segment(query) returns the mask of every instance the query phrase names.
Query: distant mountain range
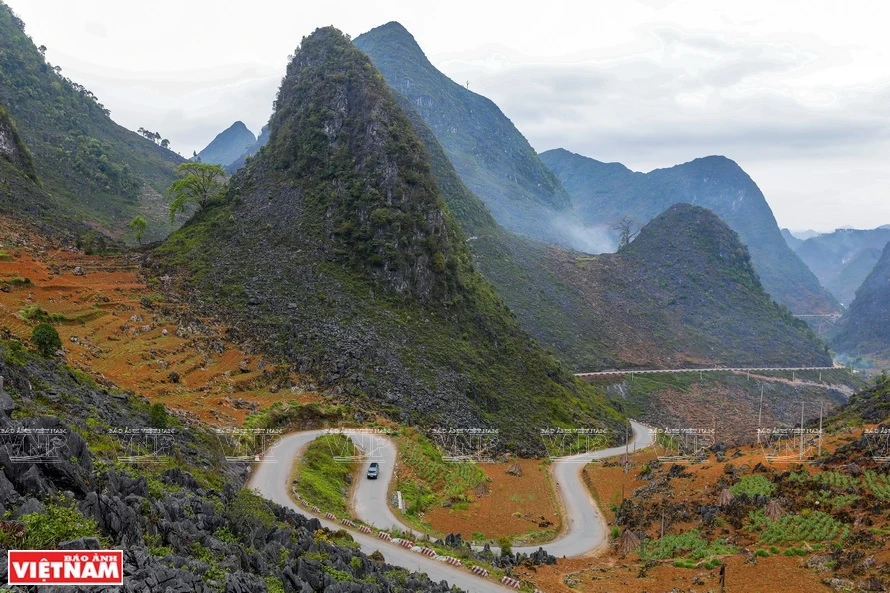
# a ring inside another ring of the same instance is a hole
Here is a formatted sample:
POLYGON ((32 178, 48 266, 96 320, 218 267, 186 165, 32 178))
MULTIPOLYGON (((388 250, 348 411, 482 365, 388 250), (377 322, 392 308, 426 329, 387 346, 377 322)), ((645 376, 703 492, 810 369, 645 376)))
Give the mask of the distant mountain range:
MULTIPOLYGON (((356 38, 357 47, 373 47, 376 56, 375 63, 389 65, 384 75, 427 146, 436 178, 450 209, 469 237, 469 244, 480 270, 494 284, 529 332, 574 368, 589 370, 633 364, 671 365, 692 364, 691 360, 705 364, 756 359, 759 346, 746 341, 719 343, 716 332, 707 340, 713 347, 709 350, 693 348, 691 340, 680 338, 682 323, 675 323, 656 332, 642 325, 634 328, 641 350, 636 357, 628 355, 628 349, 617 347, 630 343, 620 338, 630 325, 623 314, 608 323, 602 322, 607 315, 602 308, 619 307, 617 292, 614 298, 593 289, 599 279, 592 271, 584 278, 578 278, 576 261, 583 256, 525 237, 501 227, 487 208, 466 184, 468 176, 462 175, 452 155, 438 140, 442 134, 436 134, 430 123, 439 121, 439 116, 424 116, 418 105, 442 105, 439 95, 431 95, 425 100, 403 94, 403 89, 438 89, 441 84, 452 93, 463 93, 442 82, 444 76, 429 65, 413 38, 399 24, 391 23, 356 38), (421 63, 410 84, 394 85, 402 80, 400 72, 414 68, 421 63)), ((800 343, 800 361, 823 355, 822 347, 805 335, 800 343)), ((712 306, 701 311, 702 318, 711 318, 710 330, 720 326, 719 315, 712 306)), ((775 354, 784 360, 794 359, 794 346, 786 342, 775 354)), ((624 293, 620 297, 634 300, 643 299, 649 288, 644 287, 640 294, 624 293)), ((798 329, 790 329, 792 340, 803 337, 798 329)), ((455 127, 448 137, 461 135, 462 129, 455 127)), ((488 183, 498 183, 498 176, 488 176, 488 183)), ((787 329, 784 321, 777 326, 787 329)))
POLYGON ((227 170, 231 175, 246 164, 247 159, 257 154, 262 147, 266 145, 269 139, 269 126, 265 125, 262 129, 260 134, 254 143, 248 147, 246 151, 233 161, 226 166, 227 170))
POLYGON ((0 2, 0 104, 9 114, 30 151, 45 192, 54 196, 60 206, 82 221, 113 236, 121 237, 133 216, 142 215, 148 220, 147 238, 159 238, 171 231, 164 192, 175 177, 174 168, 184 160, 175 153, 113 122, 108 112, 89 90, 65 78, 60 69, 47 63, 42 53, 24 31, 24 25, 4 3, 0 2))
POLYGON ((793 240, 789 244, 817 277, 822 285, 847 307, 851 304, 857 290, 876 264, 885 246, 890 240, 890 228, 882 227, 870 230, 840 229, 830 233, 819 234, 805 240, 793 240))
POLYGON ((835 326, 831 340, 832 346, 838 351, 854 358, 864 355, 872 356, 885 363, 890 360, 890 283, 890 242, 884 248, 877 262, 857 291, 851 305, 835 326))
POLYGON ((838 311, 840 307, 835 298, 820 286, 815 276, 785 242, 770 208, 756 184, 734 161, 721 156, 710 156, 665 169, 658 169, 646 174, 634 172, 619 163, 605 163, 561 149, 541 153, 542 159, 553 171, 571 196, 576 211, 583 222, 589 225, 606 222, 613 223, 626 217, 639 227, 674 204, 689 203, 709 208, 737 232, 750 251, 753 265, 768 293, 796 314, 820 314, 838 311))
POLYGON ((540 452, 539 427, 554 425, 620 426, 621 417, 598 389, 580 382, 523 331, 491 285, 474 270, 466 238, 447 209, 422 142, 374 66, 341 32, 328 26, 304 38, 283 80, 266 146, 232 178, 226 200, 202 211, 169 238, 157 253, 189 279, 192 290, 244 336, 292 363, 296 371, 312 374, 351 401, 366 401, 403 422, 425 426, 501 427, 500 441, 517 451, 540 452))
POLYGON ((782 228, 781 233, 786 242, 791 249, 795 251, 799 245, 803 243, 804 239, 799 238, 795 235, 787 228, 782 228))
POLYGON ((237 121, 228 128, 218 134, 210 144, 197 154, 198 159, 204 163, 218 164, 227 167, 237 160, 255 145, 257 139, 242 121, 237 121))
POLYGON ((598 228, 587 229, 576 217, 569 197, 553 174, 543 163, 525 138, 493 102, 452 81, 431 64, 411 34, 399 23, 391 22, 360 35, 354 41, 355 45, 369 56, 393 90, 407 98, 433 132, 467 187, 481 198, 499 224, 506 229, 550 243, 588 252, 600 252, 612 248, 598 228))

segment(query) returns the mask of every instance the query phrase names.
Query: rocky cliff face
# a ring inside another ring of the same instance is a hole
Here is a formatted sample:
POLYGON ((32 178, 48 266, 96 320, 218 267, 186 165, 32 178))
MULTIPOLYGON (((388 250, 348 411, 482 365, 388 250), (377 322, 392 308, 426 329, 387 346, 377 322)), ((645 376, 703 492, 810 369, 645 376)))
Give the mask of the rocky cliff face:
MULTIPOLYGON (((172 442, 157 461, 131 464, 119 461, 121 437, 113 431, 157 428, 143 399, 95 385, 56 363, 34 358, 19 343, 6 341, 0 347, 0 374, 6 381, 0 396, 0 514, 9 519, 0 530, 0 580, 6 581, 7 548, 93 549, 124 548, 124 587, 95 589, 133 593, 211 593, 247 593, 324 591, 364 591, 373 586, 390 591, 423 591, 446 593, 451 588, 369 557, 349 545, 351 538, 322 530, 318 519, 309 519, 241 489, 247 466, 226 463, 209 428, 171 418, 167 430, 172 442), (45 438, 50 432, 56 441, 51 443, 45 438)), ((47 591, 63 591, 65 587, 43 587, 47 591)))
POLYGON ((7 161, 16 169, 34 182, 39 183, 31 154, 20 135, 11 117, 5 109, 0 105, 0 157, 7 161))
POLYGON ((355 45, 369 56, 395 93, 404 96, 430 128, 465 184, 481 198, 499 224, 508 230, 551 243, 589 251, 591 240, 572 210, 569 197, 556 178, 541 161, 527 140, 492 101, 451 80, 431 64, 411 34, 398 22, 390 22, 355 38, 355 45))
POLYGON ((428 153, 374 65, 337 30, 325 27, 304 39, 286 73, 270 124, 269 142, 231 181, 227 200, 200 214, 171 237, 159 251, 164 265, 179 264, 180 275, 189 277, 193 299, 208 304, 236 330, 265 343, 267 349, 291 363, 295 371, 313 374, 351 399, 368 400, 404 422, 413 424, 503 428, 501 443, 529 453, 540 448, 538 427, 564 423, 614 424, 618 416, 599 391, 579 383, 520 329, 511 312, 473 267, 466 238, 452 218, 430 168, 428 153))

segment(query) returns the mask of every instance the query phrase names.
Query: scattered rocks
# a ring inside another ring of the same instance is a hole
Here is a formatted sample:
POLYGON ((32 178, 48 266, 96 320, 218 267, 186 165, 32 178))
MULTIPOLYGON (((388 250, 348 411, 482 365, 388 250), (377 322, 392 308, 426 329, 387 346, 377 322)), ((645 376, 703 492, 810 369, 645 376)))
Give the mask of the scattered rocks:
POLYGON ((886 586, 877 578, 872 577, 868 578, 860 579, 855 582, 860 591, 871 592, 883 592, 887 591, 886 586))
POLYGON ((99 540, 94 537, 85 537, 59 543, 58 549, 65 550, 101 550, 102 546, 99 540))
POLYGON ((852 591, 854 588, 854 583, 847 579, 833 577, 823 580, 823 583, 835 591, 852 591))
POLYGON ((72 275, 77 276, 83 276, 86 274, 85 273, 81 266, 77 266, 71 271, 72 275))
POLYGON ((518 462, 514 462, 506 471, 507 474, 519 477, 523 476, 522 468, 518 462))
POLYGON ((807 559, 805 566, 810 569, 822 572, 830 570, 829 566, 826 565, 833 560, 831 556, 826 554, 815 554, 807 559))

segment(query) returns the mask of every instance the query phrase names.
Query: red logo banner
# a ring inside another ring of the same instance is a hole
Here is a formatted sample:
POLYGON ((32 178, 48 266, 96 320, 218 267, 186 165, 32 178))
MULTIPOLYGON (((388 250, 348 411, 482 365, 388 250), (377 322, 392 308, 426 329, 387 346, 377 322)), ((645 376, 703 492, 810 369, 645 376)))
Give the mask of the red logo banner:
POLYGON ((8 555, 8 585, 44 585, 55 584, 78 585, 123 585, 123 550, 9 550, 8 555))

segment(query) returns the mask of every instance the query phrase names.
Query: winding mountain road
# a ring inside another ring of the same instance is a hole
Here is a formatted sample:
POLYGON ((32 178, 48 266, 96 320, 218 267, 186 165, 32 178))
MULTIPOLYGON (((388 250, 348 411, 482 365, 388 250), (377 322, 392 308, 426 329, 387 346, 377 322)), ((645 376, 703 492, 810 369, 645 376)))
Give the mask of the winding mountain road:
MULTIPOLYGON (((626 447, 621 446, 557 459, 551 466, 552 477, 557 485, 557 491, 564 508, 564 531, 557 539, 540 546, 516 547, 515 552, 531 553, 542 547, 555 556, 581 556, 600 552, 608 542, 608 526, 580 477, 582 468, 587 462, 623 454, 626 447)), ((256 464, 247 486, 257 490, 268 499, 304 514, 312 514, 296 504, 291 495, 291 471, 302 450, 326 430, 315 430, 290 434, 279 440, 264 463, 256 464)), ((393 475, 396 459, 396 448, 393 442, 383 435, 375 435, 375 459, 380 465, 379 479, 375 480, 360 479, 353 491, 353 505, 357 518, 369 525, 385 530, 395 529, 421 535, 400 523, 388 501, 388 486, 393 475)), ((467 591, 502 591, 513 590, 476 576, 464 569, 445 564, 372 536, 352 531, 351 535, 367 554, 380 549, 389 563, 428 574, 433 581, 445 580, 467 591)), ((650 446, 653 441, 651 430, 632 420, 633 437, 628 447, 639 449, 650 446)), ((367 447, 367 435, 349 434, 357 445, 367 447)), ((318 516, 324 526, 336 530, 343 526, 318 516)))
POLYGON ((581 378, 588 377, 622 375, 647 374, 660 374, 699 373, 732 372, 797 371, 822 371, 844 369, 844 365, 836 365, 834 366, 790 367, 722 367, 700 368, 662 369, 630 369, 575 373, 574 376, 581 378))

